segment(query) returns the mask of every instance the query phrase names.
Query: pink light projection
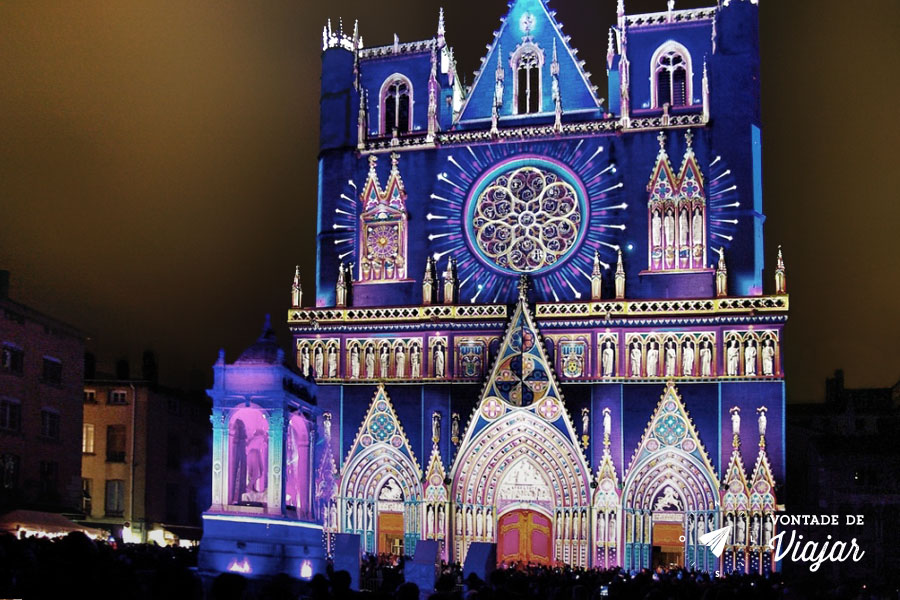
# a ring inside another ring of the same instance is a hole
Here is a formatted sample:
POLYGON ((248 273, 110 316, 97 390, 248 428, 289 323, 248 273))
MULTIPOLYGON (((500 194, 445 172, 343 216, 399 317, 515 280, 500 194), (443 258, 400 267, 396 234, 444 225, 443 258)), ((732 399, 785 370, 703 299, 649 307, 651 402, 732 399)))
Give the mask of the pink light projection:
POLYGON ((286 464, 285 501, 286 505, 295 507, 299 516, 308 514, 310 506, 310 445, 307 422, 305 418, 297 413, 290 417, 286 447, 286 464))
POLYGON ((266 503, 268 452, 268 425, 262 409, 246 407, 234 411, 231 416, 229 429, 230 453, 229 504, 241 504, 262 505, 266 503))

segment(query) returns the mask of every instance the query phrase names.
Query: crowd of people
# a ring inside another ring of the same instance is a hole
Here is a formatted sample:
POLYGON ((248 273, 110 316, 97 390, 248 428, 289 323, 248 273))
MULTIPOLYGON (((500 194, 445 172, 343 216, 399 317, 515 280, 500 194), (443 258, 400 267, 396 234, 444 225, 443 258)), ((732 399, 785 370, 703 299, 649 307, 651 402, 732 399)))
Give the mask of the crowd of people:
POLYGON ((327 574, 317 574, 307 583, 284 575, 260 581, 235 573, 224 573, 204 582, 196 568, 197 550, 148 544, 114 544, 94 541, 77 532, 54 540, 39 537, 21 538, 0 534, 0 598, 162 598, 169 600, 400 600, 601 600, 608 598, 647 600, 700 600, 785 598, 866 599, 898 597, 894 595, 874 594, 860 585, 830 586, 821 578, 789 581, 779 575, 717 575, 672 568, 640 571, 583 569, 518 564, 505 566, 488 574, 484 580, 473 574, 464 575, 461 565, 443 563, 437 571, 434 590, 423 590, 403 577, 410 558, 387 555, 365 555, 356 586, 348 572, 329 568, 327 574))

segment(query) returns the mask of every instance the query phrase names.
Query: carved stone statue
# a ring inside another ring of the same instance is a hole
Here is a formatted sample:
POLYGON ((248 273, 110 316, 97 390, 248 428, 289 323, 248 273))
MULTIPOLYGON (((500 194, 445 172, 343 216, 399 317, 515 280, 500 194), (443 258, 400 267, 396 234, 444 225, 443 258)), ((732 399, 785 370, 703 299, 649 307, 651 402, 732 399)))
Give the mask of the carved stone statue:
POLYGON ((604 513, 599 513, 597 516, 597 525, 596 540, 598 546, 607 539, 605 534, 606 532, 606 517, 604 513))
POLYGON ((673 246, 675 242, 675 228, 674 213, 671 208, 666 211, 664 222, 664 227, 666 239, 666 246, 673 246))
POLYGON ((440 433, 441 415, 438 411, 434 411, 432 417, 432 440, 434 444, 438 444, 440 440, 440 433))
POLYGON ((451 441, 455 444, 457 444, 459 440, 459 414, 454 412, 451 416, 451 441))
POLYGON ((654 210, 651 220, 652 242, 653 246, 657 247, 661 245, 661 220, 660 215, 658 210, 654 210))
POLYGON ((703 217, 700 209, 695 207, 692 222, 692 233, 694 246, 702 244, 703 238, 703 217))
POLYGON ((443 379, 445 370, 445 359, 443 345, 439 343, 435 345, 434 354, 434 377, 443 379))
POLYGON ((396 347, 395 352, 395 376, 398 378, 404 378, 405 376, 406 356, 404 348, 402 344, 396 347))
POLYGON ((442 536, 446 535, 446 514, 444 505, 443 504, 438 507, 438 526, 437 531, 438 535, 442 536))
POLYGON ((485 538, 490 542, 493 538, 493 516, 492 511, 488 510, 485 515, 485 538))
POLYGON ((455 513, 455 531, 456 535, 462 535, 463 530, 462 529, 463 523, 462 512, 458 506, 455 513))
POLYGON ((762 438, 766 435, 767 419, 766 414, 767 410, 766 407, 761 407, 757 409, 758 417, 758 423, 759 434, 762 438))
POLYGON ((685 342, 682 348, 682 368, 683 376, 688 377, 693 376, 694 368, 694 344, 689 340, 685 342))
POLYGON ((417 378, 421 377, 421 353, 418 345, 414 344, 410 350, 410 354, 411 378, 417 378))
POLYGON ((727 375, 732 376, 737 376, 738 374, 740 358, 740 350, 736 340, 732 339, 728 345, 726 353, 727 375))
POLYGON ((603 425, 604 439, 608 439, 611 434, 611 412, 608 407, 603 409, 603 425))
POLYGON ((602 375, 606 377, 612 377, 614 372, 614 352, 611 341, 607 340, 604 344, 602 354, 602 375))
POLYGON ((332 428, 332 414, 329 412, 325 412, 323 415, 323 429, 324 435, 326 442, 330 442, 331 438, 332 428))
POLYGON ((736 406, 730 410, 731 415, 732 429, 732 434, 735 436, 739 436, 740 432, 740 408, 736 406))
POLYGON ((616 516, 614 513, 610 515, 609 522, 608 530, 609 538, 609 542, 615 543, 617 538, 616 520, 616 516))
POLYGON ((659 352, 658 344, 655 341, 649 343, 647 354, 647 376, 658 376, 659 352))
POLYGON ((333 378, 337 377, 337 353, 336 349, 332 345, 328 352, 328 377, 333 378))
POLYGON ((768 339, 765 342, 761 352, 762 360, 762 370, 764 376, 774 376, 774 365, 775 349, 772 340, 768 339))
POLYGON ((641 345, 636 342, 632 344, 630 352, 631 374, 632 377, 641 377, 641 345))
POLYGON ((686 209, 682 208, 679 213, 679 245, 682 247, 688 247, 688 242, 689 227, 688 220, 688 214, 686 209))
POLYGON ((360 364, 359 349, 358 345, 354 344, 351 349, 350 355, 351 373, 351 378, 358 379, 360 374, 360 364))
POLYGON ((744 363, 745 361, 745 375, 750 376, 756 375, 757 351, 756 345, 753 340, 749 340, 746 345, 744 350, 745 356, 744 363))
POLYGON ((759 541, 760 528, 759 517, 758 515, 754 515, 752 519, 750 533, 750 545, 758 545, 759 541))
POLYGON ((671 341, 666 342, 665 355, 665 367, 666 377, 674 377, 676 369, 676 350, 675 343, 671 341))
POLYGON ((304 377, 308 377, 310 373, 310 362, 309 347, 304 345, 301 350, 301 371, 304 377))
POLYGON ((743 515, 739 515, 737 519, 736 529, 735 544, 740 545, 746 545, 746 517, 743 515))
POLYGON ((769 546, 772 537, 773 529, 773 523, 771 518, 763 518, 763 535, 762 546, 769 546))
POLYGON ((375 358, 373 348, 370 346, 366 348, 365 355, 366 378, 373 379, 375 375, 375 358))
POLYGON ((380 367, 380 376, 383 380, 388 377, 389 369, 389 362, 390 354, 387 344, 381 347, 379 359, 380 367))
POLYGON ((711 377, 712 353, 712 348, 709 341, 704 340, 701 344, 700 352, 701 374, 702 377, 711 377))
POLYGON ((433 538, 434 534, 434 510, 432 505, 428 504, 426 511, 426 517, 425 521, 426 529, 426 539, 433 538))
POLYGON ((320 378, 324 377, 325 373, 324 364, 324 355, 323 351, 321 347, 317 347, 315 350, 314 362, 315 364, 315 373, 316 377, 320 378))
POLYGON ((590 435, 590 411, 586 408, 582 410, 582 433, 585 437, 590 435))

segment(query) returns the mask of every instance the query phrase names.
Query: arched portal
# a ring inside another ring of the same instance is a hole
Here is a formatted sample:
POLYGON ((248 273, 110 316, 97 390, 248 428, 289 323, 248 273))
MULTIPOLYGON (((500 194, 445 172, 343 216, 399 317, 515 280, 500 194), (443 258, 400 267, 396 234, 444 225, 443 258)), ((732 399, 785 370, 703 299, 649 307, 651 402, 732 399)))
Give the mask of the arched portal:
POLYGON ((575 565, 587 566, 590 528, 590 511, 588 471, 578 448, 556 427, 530 411, 512 411, 475 434, 455 462, 450 495, 454 502, 454 552, 457 560, 463 560, 469 543, 476 541, 503 542, 498 549, 498 558, 517 553, 506 549, 519 548, 518 540, 528 532, 537 532, 518 553, 525 552, 537 558, 546 535, 551 535, 548 550, 552 551, 547 561, 562 561, 575 565), (498 526, 508 526, 511 538, 505 541, 498 526), (515 511, 517 516, 504 516, 515 511))
POLYGON ((707 571, 716 569, 716 558, 699 540, 700 536, 718 527, 719 496, 717 478, 706 452, 673 384, 670 382, 646 430, 624 481, 622 496, 624 515, 624 565, 626 569, 675 564, 707 571))

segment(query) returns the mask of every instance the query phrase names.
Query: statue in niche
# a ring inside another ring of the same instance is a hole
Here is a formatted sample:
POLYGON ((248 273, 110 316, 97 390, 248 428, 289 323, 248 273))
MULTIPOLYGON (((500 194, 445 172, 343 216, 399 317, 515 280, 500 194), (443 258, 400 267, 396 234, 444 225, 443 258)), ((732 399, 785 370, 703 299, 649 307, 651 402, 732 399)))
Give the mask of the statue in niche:
POLYGON ((738 374, 740 358, 740 350, 736 338, 729 341, 726 353, 727 375, 732 376, 737 376, 738 374))
POLYGON ((417 378, 421 377, 421 353, 417 344, 413 344, 410 350, 410 362, 411 372, 410 376, 413 378, 417 378))
POLYGON ((674 377, 676 369, 676 347, 674 342, 670 340, 671 341, 666 342, 665 351, 665 369, 666 377, 674 377))
POLYGON ((372 503, 368 503, 366 507, 367 521, 367 530, 374 530, 374 508, 372 503))
POLYGON ((461 509, 457 506, 455 513, 455 531, 457 536, 462 535, 462 528, 463 522, 461 509))
POLYGON ((435 345, 434 354, 434 377, 443 379, 445 370, 445 359, 443 345, 439 343, 435 345))
POLYGON ((745 545, 746 541, 746 521, 744 515, 740 515, 737 517, 736 530, 736 537, 735 537, 737 545, 745 545))
POLYGON ((331 501, 330 508, 329 510, 330 514, 330 526, 333 528, 337 528, 338 523, 337 518, 337 505, 335 501, 331 501))
POLYGON ((444 504, 440 504, 438 508, 438 535, 443 536, 446 534, 446 514, 444 504))
POLYGON ((365 530, 365 525, 363 513, 363 504, 360 500, 356 505, 356 522, 358 530, 365 530))
POLYGON ((763 376, 774 376, 774 364, 775 350, 774 345, 771 339, 767 339, 764 344, 761 351, 763 376))
POLYGON ((404 348, 402 344, 401 344, 396 347, 395 352, 395 376, 398 378, 405 378, 406 354, 404 348))
POLYGON ((701 344, 700 351, 701 373, 701 377, 711 377, 712 349, 710 342, 708 340, 704 340, 701 344))
POLYGON ((481 508, 478 508, 476 512, 475 517, 476 537, 479 537, 483 536, 483 528, 484 526, 483 513, 481 508))
POLYGON ((664 226, 666 238, 666 246, 669 247, 673 246, 675 242, 675 233, 674 231, 675 227, 674 212, 672 208, 666 210, 664 221, 664 226))
POLYGON ((324 366, 324 354, 323 350, 320 346, 315 348, 314 361, 315 373, 316 377, 320 378, 324 377, 325 373, 324 366))
POLYGON ((641 348, 640 343, 635 341, 632 344, 630 352, 631 374, 632 377, 641 377, 641 348))
POLYGON ((602 356, 602 375, 606 377, 612 377, 614 372, 614 352, 611 341, 607 340, 603 345, 602 356))
POLYGON ((247 438, 245 425, 242 419, 236 419, 233 426, 233 430, 231 434, 232 440, 232 464, 231 483, 230 487, 231 491, 230 504, 237 504, 242 501, 242 497, 247 487, 247 459, 246 452, 247 438))
POLYGON ((740 408, 736 406, 730 410, 731 415, 732 429, 732 433, 734 437, 739 436, 740 432, 741 417, 740 416, 740 408))
POLYGON ((572 530, 572 539, 576 540, 580 538, 580 521, 579 517, 577 513, 574 513, 572 519, 573 523, 572 530))
POLYGON ((730 546, 734 543, 733 538, 734 533, 733 522, 733 515, 729 513, 726 517, 725 525, 730 528, 729 529, 727 542, 730 546))
POLYGON ((454 444, 458 444, 459 440, 459 413, 452 413, 451 418, 451 440, 454 444))
POLYGON ((699 245, 702 244, 703 234, 703 216, 700 208, 696 207, 693 212, 692 227, 693 240, 695 245, 699 245))
POLYGON ((440 440, 440 431, 441 417, 440 412, 434 411, 432 417, 432 440, 434 444, 438 444, 440 440))
POLYGON ((750 376, 756 375, 757 350, 755 341, 751 340, 748 340, 745 349, 745 375, 750 376))
POLYGON ((309 347, 305 345, 301 349, 301 371, 304 377, 308 377, 310 372, 310 362, 309 347))
POLYGON ((759 434, 761 438, 766 435, 767 419, 766 414, 767 410, 766 407, 761 407, 757 409, 758 417, 758 424, 759 434))
POLYGON ((695 542, 694 523, 695 519, 693 514, 689 514, 687 521, 687 530, 688 546, 693 546, 695 542))
POLYGON ((365 351, 365 358, 366 378, 371 379, 375 378, 375 360, 374 351, 372 347, 368 346, 365 351))
POLYGON ((763 535, 762 546, 769 546, 772 537, 773 529, 773 523, 771 518, 767 518, 763 517, 763 535))
POLYGON ((694 364, 694 346, 692 340, 687 340, 682 347, 682 368, 683 376, 688 377, 693 376, 694 364))
POLYGON ((660 214, 658 210, 654 210, 652 216, 651 220, 652 242, 653 246, 657 247, 661 246, 661 221, 660 214))
POLYGON ((603 409, 603 424, 604 440, 608 440, 611 434, 611 412, 608 407, 603 409))
POLYGON ((556 520, 557 528, 556 526, 557 539, 561 539, 563 531, 563 519, 561 511, 557 511, 556 516, 556 520))
POLYGON ((655 341, 651 341, 648 346, 647 355, 647 377, 658 376, 659 352, 658 343, 655 341))
POLYGON ((485 516, 485 538, 489 541, 493 539, 493 518, 492 511, 488 510, 485 516))
POLYGON ((752 519, 750 531, 750 545, 758 545, 759 541, 760 526, 759 519, 759 515, 754 515, 752 519))
POLYGON ((590 413, 589 409, 585 408, 582 411, 582 432, 583 436, 588 437, 590 434, 590 413))
POLYGON ((610 514, 608 530, 609 536, 609 542, 614 543, 616 542, 616 537, 617 533, 616 526, 616 516, 614 512, 610 514))
POLYGON ((380 376, 383 380, 388 377, 389 369, 389 362, 390 354, 388 346, 386 344, 381 347, 379 359, 380 367, 380 376))
POLYGON ((604 512, 597 515, 597 530, 596 534, 597 546, 601 545, 602 542, 606 540, 605 532, 606 520, 604 512))
POLYGON ((347 530, 351 532, 354 528, 353 526, 354 522, 353 516, 354 516, 353 502, 348 500, 347 505, 346 514, 347 526, 347 530))
POLYGON ((351 378, 358 379, 360 375, 360 364, 359 349, 358 345, 354 344, 351 349, 350 357, 351 371, 351 378))
POLYGON ((473 512, 471 507, 467 507, 465 519, 466 519, 466 535, 470 537, 474 535, 474 531, 473 512))
POLYGON ((337 378, 337 353, 336 348, 332 346, 328 352, 328 378, 337 378))
POLYGON ((434 538, 434 511, 433 506, 429 504, 426 509, 426 538, 434 538))
POLYGON ((679 213, 679 243, 681 247, 688 247, 688 242, 689 227, 688 220, 688 212, 686 208, 682 207, 679 213))

